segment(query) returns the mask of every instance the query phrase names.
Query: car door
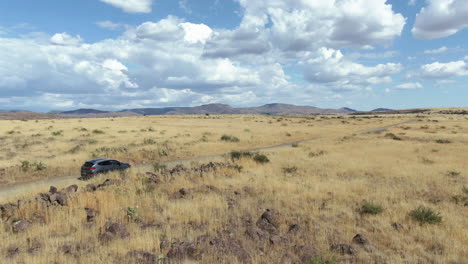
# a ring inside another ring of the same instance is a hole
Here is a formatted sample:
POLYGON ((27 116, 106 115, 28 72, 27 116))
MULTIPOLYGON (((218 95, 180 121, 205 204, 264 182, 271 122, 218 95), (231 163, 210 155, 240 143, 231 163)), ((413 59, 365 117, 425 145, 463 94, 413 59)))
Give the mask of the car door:
POLYGON ((106 172, 111 171, 113 166, 111 162, 112 161, 102 161, 104 162, 100 162, 99 164, 101 167, 101 172, 106 172))
POLYGON ((112 160, 110 161, 112 165, 112 170, 117 170, 121 169, 121 165, 120 162, 119 162, 115 160, 112 160))

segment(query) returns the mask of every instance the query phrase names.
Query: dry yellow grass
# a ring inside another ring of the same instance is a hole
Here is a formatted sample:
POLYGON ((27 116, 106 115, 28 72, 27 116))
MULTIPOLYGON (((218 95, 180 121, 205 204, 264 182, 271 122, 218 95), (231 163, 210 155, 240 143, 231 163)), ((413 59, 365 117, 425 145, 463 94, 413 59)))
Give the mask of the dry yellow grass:
MULTIPOLYGON (((87 146, 78 153, 55 158, 71 171, 73 166, 88 158, 87 152, 116 141, 115 147, 139 143, 146 137, 170 141, 174 150, 169 157, 159 157, 149 162, 209 154, 322 136, 326 138, 292 147, 264 152, 271 162, 261 165, 246 157, 234 162, 243 169, 225 168, 202 174, 191 172, 177 174, 172 181, 160 175, 162 182, 158 184, 148 183, 144 167, 135 167, 123 175, 118 173, 98 177, 80 185, 79 192, 71 196, 68 206, 42 207, 35 203, 28 204, 19 209, 15 218, 29 219, 35 214, 45 217, 45 224, 34 224, 26 233, 11 233, 11 219, 3 222, 0 250, 1 257, 5 257, 9 248, 19 248, 19 254, 3 259, 10 263, 131 263, 126 256, 130 250, 143 250, 163 258, 171 246, 161 249, 159 243, 181 241, 194 242, 203 235, 236 241, 249 253, 251 263, 287 263, 286 253, 293 259, 298 257, 294 245, 314 246, 318 255, 335 263, 466 263, 468 256, 468 193, 468 121, 464 116, 452 115, 417 116, 420 121, 389 129, 382 132, 350 135, 354 131, 383 126, 412 118, 405 116, 390 116, 372 119, 363 118, 325 119, 284 118, 278 122, 278 117, 240 116, 198 117, 151 117, 108 120, 86 120, 88 132, 97 129, 105 130, 105 134, 89 136, 99 142, 94 146, 87 146), (249 218, 254 224, 266 208, 275 209, 281 214, 280 235, 288 240, 283 243, 270 244, 269 239, 257 241, 246 235, 249 218), (129 238, 116 240, 108 244, 99 243, 97 237, 108 219, 125 223, 130 234, 129 238), (420 224, 409 216, 410 211, 421 206, 427 207, 443 216, 440 224, 420 224), (122 184, 93 192, 84 191, 82 187, 89 183, 101 183, 106 178, 122 179, 122 184), (342 255, 329 249, 335 243, 349 244, 358 252, 354 255, 342 255), (365 202, 382 206, 383 212, 376 215, 361 214, 361 207, 365 202), (86 223, 85 206, 101 211, 93 225, 86 223), (41 240, 41 248, 32 254, 28 253, 28 238, 41 240), (370 245, 365 247, 351 242, 352 238, 359 233, 368 238, 370 245), (61 246, 81 244, 81 251, 74 250, 77 255, 64 254, 61 246), (226 143, 219 140, 222 134, 230 134, 240 138, 240 143, 226 143), (127 218, 128 207, 138 209, 138 221, 127 218), (299 224, 301 230, 294 235, 287 232, 290 224, 299 224), (155 222, 157 227, 141 230, 141 223, 155 222), (177 191, 183 187, 189 193, 181 198, 177 191), (205 132, 209 132, 208 141, 199 141, 205 132), (141 132, 149 127, 154 127, 154 132, 141 132), (128 130, 126 134, 119 134, 117 130, 128 130), (389 133, 402 139, 396 141, 389 133), (398 229, 393 227, 394 222, 400 225, 398 229)), ((205 253, 194 263, 232 263, 243 262, 233 253, 217 251, 200 243, 197 249, 205 253)), ((69 148, 74 135, 79 135, 69 120, 55 120, 54 128, 64 130, 62 138, 56 139, 49 148, 60 153, 69 148)), ((15 121, 15 130, 34 132, 37 123, 15 121)), ((18 197, 0 197, 0 203, 32 199, 31 194, 23 194, 18 197)), ((18 153, 17 162, 23 159, 38 160, 38 152, 30 151, 25 158, 18 153)), ((147 146, 135 146, 125 158, 131 158, 147 146)), ((231 163, 231 159, 225 157, 214 160, 231 163)), ((144 157, 139 157, 134 162, 144 162, 144 157)))

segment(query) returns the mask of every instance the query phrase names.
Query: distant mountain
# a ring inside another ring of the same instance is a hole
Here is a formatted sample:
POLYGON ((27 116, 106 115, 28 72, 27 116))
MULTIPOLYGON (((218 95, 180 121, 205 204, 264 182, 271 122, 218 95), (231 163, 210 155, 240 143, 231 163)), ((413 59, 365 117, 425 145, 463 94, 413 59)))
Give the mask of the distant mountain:
POLYGON ((340 110, 347 112, 359 112, 357 110, 346 107, 342 107, 344 108, 340 108, 340 110))
POLYGON ((98 114, 109 113, 108 111, 104 111, 93 109, 76 109, 78 110, 67 111, 61 112, 57 114, 64 114, 68 115, 68 114, 72 115, 76 115, 93 114, 98 114))
POLYGON ((379 108, 371 110, 371 112, 386 111, 393 111, 393 109, 383 108, 379 108))
POLYGON ((273 115, 294 114, 345 114, 353 111, 345 109, 325 109, 309 106, 299 106, 288 104, 273 103, 257 107, 235 108, 225 104, 210 104, 192 107, 176 107, 154 108, 124 109, 120 112, 132 112, 144 115, 174 115, 197 114, 269 114, 273 115))

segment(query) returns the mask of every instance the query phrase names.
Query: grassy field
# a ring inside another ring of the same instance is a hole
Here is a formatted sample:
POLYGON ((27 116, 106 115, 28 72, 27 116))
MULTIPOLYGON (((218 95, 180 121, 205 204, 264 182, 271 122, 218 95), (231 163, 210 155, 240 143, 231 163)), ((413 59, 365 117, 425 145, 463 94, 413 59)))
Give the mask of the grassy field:
MULTIPOLYGON (((94 156, 111 156, 137 165, 127 172, 103 175, 86 182, 78 182, 78 192, 68 193, 66 203, 46 201, 35 194, 19 194, 14 197, 0 197, 0 203, 13 205, 3 206, 0 256, 9 263, 297 263, 468 263, 468 119, 463 115, 431 115, 414 116, 335 116, 313 117, 241 116, 132 117, 126 118, 11 121, 0 121, 2 182, 6 184, 75 173, 83 161, 94 156), (236 153, 213 159, 214 165, 206 165, 207 161, 184 164, 173 169, 152 165, 166 161, 253 148, 318 137, 323 139, 259 153, 236 153), (419 121, 379 132, 353 134, 353 132, 389 125, 412 119, 419 121), (106 178, 116 180, 94 190, 89 184, 101 185, 106 178), (221 140, 222 135, 237 137, 240 141, 228 142, 221 140), (87 216, 86 207, 98 211, 90 220, 87 216)), ((36 192, 47 193, 47 187, 36 192)))

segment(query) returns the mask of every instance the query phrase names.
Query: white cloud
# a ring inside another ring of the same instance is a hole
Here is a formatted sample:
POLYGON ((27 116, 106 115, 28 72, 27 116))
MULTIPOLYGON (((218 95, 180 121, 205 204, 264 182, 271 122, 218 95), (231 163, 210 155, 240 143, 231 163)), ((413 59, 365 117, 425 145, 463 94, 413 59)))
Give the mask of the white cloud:
POLYGON ((438 54, 446 52, 449 49, 445 46, 444 46, 442 47, 441 47, 437 49, 429 50, 425 50, 424 53, 427 54, 438 54))
POLYGON ((308 50, 312 47, 320 47, 324 46, 336 48, 350 47, 369 48, 375 45, 389 44, 394 38, 400 36, 405 20, 401 14, 394 14, 391 4, 386 4, 386 0, 324 1, 278 0, 264 0, 258 1, 238 0, 244 9, 244 15, 240 28, 254 31, 265 27, 271 22, 271 34, 276 46, 283 50, 295 51, 308 50))
POLYGON ((153 0, 100 0, 100 1, 121 9, 125 12, 130 13, 150 13, 151 11, 152 4, 153 0))
POLYGON ((421 39, 431 39, 445 37, 452 35, 465 28, 468 27, 468 1, 464 0, 427 0, 428 6, 424 7, 416 16, 416 20, 412 32, 415 37, 421 39))
POLYGON ((209 27, 203 24, 181 23, 180 26, 184 29, 185 33, 185 35, 184 39, 189 42, 191 43, 195 43, 199 42, 203 44, 210 38, 213 32, 213 30, 209 27))
POLYGON ((118 30, 122 28, 123 26, 123 25, 119 23, 115 23, 111 21, 100 21, 96 23, 99 27, 110 30, 118 30))
POLYGON ((350 61, 338 50, 323 48, 321 48, 316 56, 312 56, 303 62, 305 71, 305 78, 311 82, 325 83, 333 87, 337 90, 358 90, 374 84, 387 83, 392 81, 391 75, 399 73, 402 69, 402 65, 393 63, 381 64, 371 67, 350 61))
POLYGON ((79 45, 82 41, 81 37, 79 35, 75 36, 76 37, 71 36, 65 32, 63 33, 58 33, 54 35, 50 38, 50 42, 53 44, 58 45, 65 45, 63 46, 72 45, 79 45))
POLYGON ((396 86, 395 89, 400 90, 406 90, 419 89, 423 88, 423 85, 421 83, 417 82, 413 83, 403 83, 399 85, 396 86))
POLYGON ((468 76, 468 64, 462 60, 450 62, 445 63, 435 62, 430 64, 426 64, 422 66, 418 74, 416 74, 424 78, 447 78, 459 76, 468 76))

